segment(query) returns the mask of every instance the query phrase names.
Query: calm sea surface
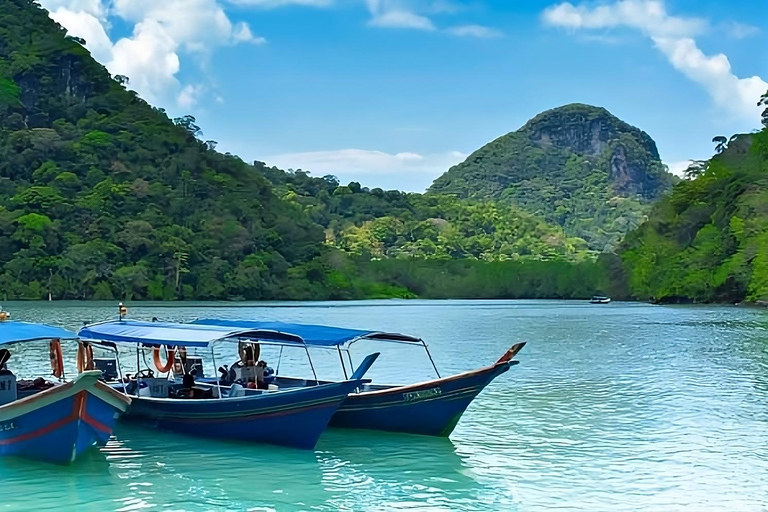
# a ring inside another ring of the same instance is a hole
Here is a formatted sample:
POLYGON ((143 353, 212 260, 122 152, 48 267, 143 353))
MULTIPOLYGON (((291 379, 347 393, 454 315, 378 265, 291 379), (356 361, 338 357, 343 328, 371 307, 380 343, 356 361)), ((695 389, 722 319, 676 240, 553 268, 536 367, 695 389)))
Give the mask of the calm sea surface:
MULTIPOLYGON (((138 319, 187 320, 208 316, 310 322, 399 331, 424 337, 443 375, 490 364, 517 340, 530 342, 517 358, 522 362, 491 384, 473 403, 449 439, 337 430, 327 430, 314 451, 202 440, 131 426, 120 426, 108 446, 66 469, 11 459, 0 460, 0 510, 321 510, 386 511, 393 510, 510 511, 568 510, 591 511, 649 510, 768 510, 768 311, 730 307, 666 307, 624 303, 596 306, 574 302, 542 301, 390 301, 382 302, 275 304, 133 304, 128 316, 138 319)), ((112 303, 4 303, 15 318, 77 328, 83 320, 96 321, 116 316, 112 303)), ((417 381, 430 376, 429 362, 419 348, 392 346, 371 371, 379 382, 417 381)), ((47 369, 46 350, 32 347, 10 361, 19 373, 47 369)), ((320 351, 312 354, 320 378, 340 375, 337 353, 320 351)), ((305 358, 286 349, 279 373, 308 374, 305 358)), ((216 364, 230 363, 235 357, 232 347, 220 347, 216 364)), ((381 346, 360 346, 353 353, 358 359, 381 346)), ((274 367, 280 354, 266 352, 262 355, 274 367)))

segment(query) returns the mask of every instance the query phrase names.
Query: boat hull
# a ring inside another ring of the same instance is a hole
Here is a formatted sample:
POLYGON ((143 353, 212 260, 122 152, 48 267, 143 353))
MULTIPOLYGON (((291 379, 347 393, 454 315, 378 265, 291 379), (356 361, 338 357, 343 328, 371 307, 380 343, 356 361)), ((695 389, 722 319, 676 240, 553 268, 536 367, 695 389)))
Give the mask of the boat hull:
POLYGON ((257 394, 243 397, 215 399, 181 399, 134 397, 131 408, 124 418, 137 420, 156 427, 198 437, 265 443, 305 449, 313 449, 332 416, 350 392, 361 385, 363 381, 357 380, 315 386, 280 392, 257 394))
POLYGON ((118 414, 126 410, 130 400, 97 380, 102 372, 87 372, 72 382, 54 387, 31 396, 0 407, 0 455, 21 457, 59 464, 69 464, 92 447, 105 444, 111 435, 118 414))
POLYGON ((330 421, 332 427, 379 430, 403 433, 446 437, 450 435, 464 412, 477 395, 494 379, 509 369, 516 361, 504 361, 482 369, 418 384, 350 394, 330 421))

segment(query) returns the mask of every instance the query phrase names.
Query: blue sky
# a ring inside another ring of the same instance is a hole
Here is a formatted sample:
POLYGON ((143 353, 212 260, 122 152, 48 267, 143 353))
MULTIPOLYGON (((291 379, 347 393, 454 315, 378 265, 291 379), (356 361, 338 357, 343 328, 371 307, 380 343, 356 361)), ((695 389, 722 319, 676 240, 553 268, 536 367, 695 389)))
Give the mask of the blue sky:
POLYGON ((316 175, 337 174, 343 182, 355 180, 367 186, 420 191, 447 168, 492 139, 517 128, 540 111, 575 101, 603 106, 622 119, 645 130, 657 141, 663 160, 676 170, 690 159, 710 156, 713 136, 753 130, 760 125, 756 100, 768 87, 768 1, 658 0, 617 0, 598 2, 525 0, 41 0, 52 16, 74 34, 84 37, 91 52, 115 74, 129 75, 131 89, 175 115, 188 113, 196 116, 206 138, 219 141, 218 149, 285 168, 302 168, 316 175))

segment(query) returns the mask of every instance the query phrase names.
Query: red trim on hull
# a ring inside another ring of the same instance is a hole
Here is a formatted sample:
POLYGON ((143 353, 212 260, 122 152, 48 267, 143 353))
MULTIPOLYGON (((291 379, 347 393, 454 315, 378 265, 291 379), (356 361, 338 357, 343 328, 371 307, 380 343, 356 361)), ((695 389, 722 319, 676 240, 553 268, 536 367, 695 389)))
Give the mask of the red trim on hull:
POLYGON ((75 421, 82 418, 81 414, 84 410, 87 391, 82 391, 73 396, 73 409, 69 415, 53 423, 34 431, 23 434, 10 439, 0 440, 2 446, 23 442, 46 435, 75 421))

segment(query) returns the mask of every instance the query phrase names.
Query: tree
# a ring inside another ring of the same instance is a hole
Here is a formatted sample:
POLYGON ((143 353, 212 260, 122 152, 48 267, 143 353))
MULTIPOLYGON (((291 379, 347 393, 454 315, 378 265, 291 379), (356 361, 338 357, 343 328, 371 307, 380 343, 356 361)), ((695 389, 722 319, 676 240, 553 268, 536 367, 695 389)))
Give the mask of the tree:
POLYGON ((716 143, 715 150, 716 154, 720 154, 727 148, 728 140, 725 136, 717 136, 712 139, 712 142, 716 143))
POLYGON ((199 126, 196 123, 196 118, 191 115, 187 115, 180 117, 176 118, 173 120, 175 124, 183 128, 195 138, 201 137, 203 133, 199 126))
POLYGON ((765 107, 761 114, 761 121, 764 127, 768 128, 768 90, 760 99, 757 103, 758 107, 765 107))

